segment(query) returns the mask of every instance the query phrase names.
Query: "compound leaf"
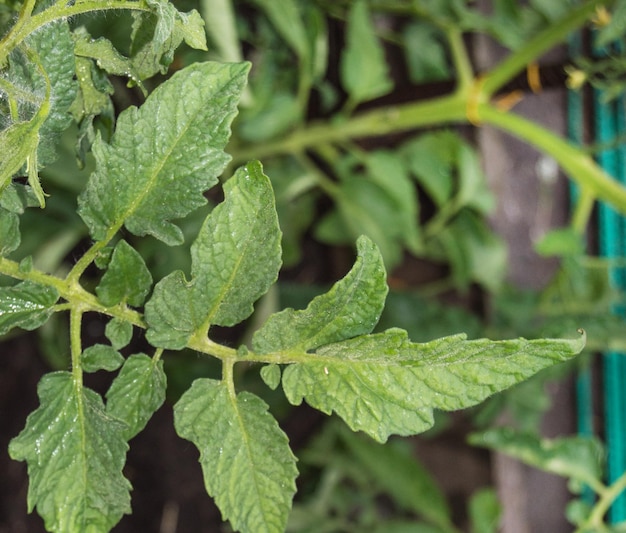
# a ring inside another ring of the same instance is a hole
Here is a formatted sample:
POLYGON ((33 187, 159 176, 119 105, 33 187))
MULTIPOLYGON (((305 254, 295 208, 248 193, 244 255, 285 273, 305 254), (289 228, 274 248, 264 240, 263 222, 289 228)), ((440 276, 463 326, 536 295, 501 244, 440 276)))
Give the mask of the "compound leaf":
POLYGON ((269 412, 266 404, 255 395, 245 392, 235 395, 225 383, 209 379, 198 379, 181 398, 174 409, 176 431, 181 437, 191 441, 198 447, 207 492, 214 498, 224 518, 229 520, 235 530, 256 533, 284 531, 295 490, 296 461, 289 447, 287 438, 269 412))
POLYGON ((371 332, 380 317, 388 290, 386 282, 386 274, 381 255, 371 240, 362 236, 357 242, 358 258, 350 272, 325 294, 314 298, 305 310, 295 311, 289 308, 271 316, 264 325, 253 337, 254 350, 261 353, 291 349, 307 351, 323 345, 371 332))
POLYGON ((11 287, 0 288, 0 335, 5 334, 13 328, 18 327, 29 331, 37 328, 46 322, 52 312, 52 307, 58 299, 58 293, 54 288, 27 281, 11 287))
POLYGON ((113 306, 122 302, 137 307, 142 305, 152 285, 152 277, 141 256, 136 250, 125 241, 121 239, 116 246, 113 252, 107 269, 96 289, 97 296, 105 306, 113 306))
POLYGON ((107 414, 125 422, 124 438, 130 440, 143 429, 153 414, 165 402, 166 384, 166 377, 161 360, 155 360, 142 353, 129 356, 106 394, 107 402, 106 410, 107 414))
POLYGON ((328 414, 334 411, 354 430, 361 430, 383 443, 390 434, 408 435, 422 432, 433 426, 433 409, 456 410, 475 405, 490 395, 523 380, 545 367, 572 357, 581 351, 584 345, 584 335, 577 339, 555 339, 492 341, 485 339, 467 341, 462 334, 420 344, 411 342, 403 330, 391 329, 382 333, 363 336, 319 348, 315 354, 298 354, 300 362, 288 365, 283 374, 283 387, 289 402, 298 406, 304 398, 310 406, 328 414))
POLYGON ((192 259, 191 282, 186 281, 182 272, 174 272, 156 285, 153 296, 146 306, 146 320, 150 327, 147 333, 149 341, 155 345, 179 350, 194 333, 205 334, 211 325, 231 326, 247 318, 253 312, 253 303, 268 290, 277 277, 280 266, 280 233, 270 180, 263 173, 260 163, 252 162, 238 170, 224 186, 225 200, 207 217, 191 250, 192 259))
POLYGON ((130 483, 121 475, 128 446, 123 437, 123 424, 106 414, 100 396, 86 388, 78 389, 70 372, 54 372, 43 377, 38 388, 40 406, 28 417, 25 429, 9 444, 9 453, 13 459, 27 462, 29 479, 28 507, 31 512, 35 507, 44 520, 47 530, 56 532, 79 531, 109 531, 123 515, 130 512, 130 483))
POLYGON ((169 220, 182 217, 207 202, 202 193, 215 184, 229 158, 223 151, 230 134, 230 124, 236 113, 237 103, 246 78, 248 64, 219 64, 208 62, 195 64, 178 72, 154 91, 140 108, 132 107, 120 114, 111 146, 98 138, 93 146, 97 168, 90 178, 87 188, 79 198, 79 213, 87 225, 94 240, 104 240, 123 225, 136 236, 150 234, 170 245, 183 243, 182 231, 169 220))

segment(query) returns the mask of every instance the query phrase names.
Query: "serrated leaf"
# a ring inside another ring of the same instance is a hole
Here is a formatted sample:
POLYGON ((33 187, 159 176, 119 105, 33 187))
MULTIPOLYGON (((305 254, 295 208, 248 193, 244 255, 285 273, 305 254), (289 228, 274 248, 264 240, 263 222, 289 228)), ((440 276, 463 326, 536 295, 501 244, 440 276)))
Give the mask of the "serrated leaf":
POLYGON ((404 330, 391 329, 379 334, 367 335, 319 348, 315 354, 298 354, 300 362, 289 365, 283 372, 283 387, 290 404, 299 405, 304 398, 309 405, 325 413, 336 412, 354 430, 361 430, 383 443, 390 434, 409 435, 422 432, 433 426, 433 408, 447 411, 465 408, 477 404, 492 394, 523 380, 543 368, 572 357, 582 350, 585 340, 583 335, 576 339, 555 339, 492 341, 485 339, 467 341, 462 334, 420 344, 410 342, 404 330))
POLYGON ((27 281, 11 287, 0 288, 0 335, 5 334, 13 328, 18 327, 29 331, 37 328, 46 322, 52 311, 53 306, 59 298, 58 292, 54 288, 27 281))
POLYGON ((28 418, 24 430, 10 442, 9 453, 13 460, 27 461, 29 479, 28 502, 29 512, 35 508, 45 521, 46 530, 62 533, 70 531, 109 531, 123 515, 130 512, 130 483, 123 477, 122 472, 128 447, 123 437, 123 425, 105 413, 100 396, 86 388, 78 389, 70 372, 57 372, 43 376, 38 388, 40 405, 28 418))
POLYGON ((512 428, 494 428, 484 432, 472 434, 469 438, 469 442, 474 445, 494 449, 520 460, 534 467, 551 473, 570 478, 581 483, 595 485, 602 477, 604 462, 604 452, 602 444, 595 438, 583 436, 576 436, 553 439, 544 439, 532 433, 519 431, 512 428))
POLYGON ((57 147, 61 134, 72 123, 72 117, 69 110, 77 95, 77 83, 75 79, 74 45, 67 20, 58 20, 45 25, 29 36, 27 43, 36 50, 50 84, 50 106, 48 114, 39 132, 40 140, 37 152, 37 158, 40 166, 48 165, 57 159, 58 155, 57 147))
POLYGON ((235 396, 224 382, 207 379, 197 379, 174 407, 175 429, 181 437, 191 441, 198 447, 207 491, 215 500, 225 519, 229 520, 235 530, 256 533, 284 531, 295 490, 296 460, 289 447, 287 438, 267 409, 267 405, 258 397, 246 391, 235 396))
POLYGON ((181 272, 175 272, 157 284, 152 297, 146 306, 146 320, 150 327, 147 333, 148 340, 157 346, 180 350, 194 333, 205 335, 211 325, 232 326, 247 318, 253 312, 253 303, 266 292, 277 278, 280 263, 280 233, 270 181, 263 173, 260 163, 252 162, 238 170, 224 186, 225 200, 207 217, 191 249, 192 261, 192 282, 187 282, 181 272))
MULTIPOLYGON (((138 73, 134 70, 131 60, 119 53, 110 41, 104 38, 93 39, 84 27, 79 27, 74 31, 75 55, 79 58, 85 59, 86 58, 93 59, 99 68, 111 74, 128 77, 136 83, 140 84, 141 80, 138 73)), ((109 91, 105 89, 97 92, 103 96, 109 91)))
POLYGON ((81 368, 86 372, 95 372, 99 370, 113 371, 118 369, 124 362, 124 358, 113 346, 101 344, 96 344, 85 349, 81 355, 81 368))
POLYGON ((349 12, 347 21, 346 48, 341 56, 340 69, 342 84, 354 102, 359 102, 381 96, 392 90, 392 82, 389 75, 383 49, 376 36, 367 5, 365 1, 360 0, 353 3, 349 12))
POLYGON ((2 208, 0 208, 0 256, 5 256, 17 249, 20 243, 21 239, 19 228, 19 219, 17 215, 2 208))
POLYGON ((7 186, 10 184, 12 176, 20 170, 29 156, 35 152, 39 142, 39 130, 43 117, 37 116, 31 120, 26 122, 20 122, 13 124, 0 132, 0 144, 3 148, 0 160, 0 193, 3 193, 7 186))
POLYGON ((130 53, 133 69, 142 80, 153 76, 158 73, 166 74, 169 66, 174 58, 174 52, 184 40, 191 47, 207 51, 203 19, 195 9, 186 14, 178 12, 168 0, 149 0, 152 12, 133 12, 133 19, 130 53))
POLYGON ((126 303, 137 308, 142 305, 152 286, 152 277, 140 254, 124 240, 120 240, 113 251, 110 262, 106 271, 95 290, 101 302, 106 306, 112 306, 122 303, 126 303))
POLYGON ((32 190, 29 186, 13 182, 12 181, 0 194, 0 207, 12 213, 19 214, 23 214, 26 208, 38 205, 38 202, 32 190))
POLYGON ((125 422, 124 439, 129 440, 143 429, 153 414, 164 403, 167 383, 166 376, 163 370, 163 364, 161 360, 156 361, 143 353, 130 355, 118 375, 113 382, 106 395, 107 401, 106 410, 107 414, 125 422))
POLYGON ((132 337, 133 329, 133 325, 129 322, 125 320, 117 318, 112 318, 105 327, 105 335, 115 349, 118 350, 128 345, 132 337))
POLYGON ((362 236, 357 242, 358 258, 350 272, 325 294, 314 298, 305 310, 295 311, 289 308, 271 316, 253 338, 253 349, 260 353, 294 349, 305 351, 311 350, 323 345, 371 332, 380 317, 388 290, 386 282, 386 274, 381 255, 372 241, 362 236))
POLYGON ((202 193, 215 184, 229 158, 223 151, 230 134, 230 124, 236 113, 236 106, 245 81, 248 64, 235 64, 197 63, 178 72, 154 91, 139 109, 132 107, 120 114, 111 146, 99 139, 94 143, 93 150, 96 160, 96 171, 91 175, 87 188, 79 198, 79 213, 89 228, 93 239, 102 240, 112 231, 124 226, 136 235, 150 234, 170 245, 179 244, 183 241, 182 231, 169 220, 183 217, 196 208, 207 203, 202 193))
POLYGON ((351 457, 357 460, 378 485, 391 495, 395 504, 402 508, 416 513, 430 522, 442 526, 442 529, 450 529, 452 525, 450 518, 450 510, 443 494, 432 477, 411 453, 411 449, 403 447, 399 442, 390 442, 384 446, 344 429, 341 433, 342 440, 346 445, 351 457))

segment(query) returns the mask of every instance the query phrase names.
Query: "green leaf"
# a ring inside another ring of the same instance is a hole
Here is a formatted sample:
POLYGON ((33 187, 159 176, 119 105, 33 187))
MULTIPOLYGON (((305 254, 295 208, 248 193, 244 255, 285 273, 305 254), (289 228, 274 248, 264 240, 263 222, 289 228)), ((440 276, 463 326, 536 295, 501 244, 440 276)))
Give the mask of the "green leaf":
POLYGON ((280 385, 281 375, 281 370, 279 365, 275 364, 269 364, 262 367, 260 371, 261 377, 265 383, 270 389, 274 390, 280 385))
POLYGON ((443 494, 432 477, 413 455, 410 447, 403 446, 402 442, 389 442, 385 446, 344 429, 341 433, 342 439, 347 446, 350 456, 358 461, 369 476, 393 498, 394 503, 402 508, 416 513, 430 522, 448 529, 452 526, 450 518, 450 510, 443 494))
POLYGON ((124 439, 129 440, 143 429, 153 414, 164 403, 167 383, 162 361, 151 358, 141 353, 129 356, 118 375, 113 382, 106 395, 107 401, 106 410, 107 414, 125 422, 124 439))
MULTIPOLYGON (((56 160, 58 156, 57 146, 62 132, 72 123, 72 117, 69 110, 77 95, 77 83, 75 79, 74 44, 67 20, 57 20, 40 28, 27 39, 28 44, 36 50, 50 84, 49 112, 39 132, 40 140, 37 152, 37 158, 40 166, 44 166, 56 160)), ((43 85, 40 90, 44 92, 43 85)))
POLYGON ((554 439, 544 439, 532 433, 518 431, 511 428, 494 428, 481 433, 475 433, 469 437, 469 442, 474 445, 494 449, 520 460, 534 467, 551 473, 570 478, 581 483, 593 485, 602 479, 604 462, 603 446, 596 438, 577 436, 554 439))
POLYGON ((203 19, 195 9, 186 14, 178 12, 172 3, 167 0, 149 0, 148 3, 152 9, 150 13, 142 12, 133 12, 134 19, 132 27, 130 52, 133 69, 139 76, 143 80, 151 77, 158 73, 166 74, 169 66, 174 58, 174 52, 184 40, 191 47, 207 51, 203 19))
POLYGON ((115 349, 118 350, 128 345, 132 337, 133 329, 133 325, 129 322, 125 320, 117 318, 112 318, 107 324, 105 328, 105 335, 115 349))
POLYGON ((401 149, 407 160, 410 170, 438 207, 442 206, 451 198, 454 188, 453 169, 459 144, 459 138, 454 132, 444 130, 439 132, 424 134, 404 144, 401 149))
POLYGON ((271 316, 253 338, 253 347, 256 352, 263 353, 293 349, 305 351, 312 350, 320 346, 371 332, 380 317, 388 290, 386 283, 386 275, 381 255, 375 245, 367 237, 361 237, 357 243, 358 257, 351 271, 325 294, 314 298, 305 310, 295 311, 289 308, 271 316))
POLYGON ((100 396, 86 388, 79 389, 69 372, 56 372, 43 377, 38 387, 40 405, 28 418, 24 430, 10 442, 9 453, 13 460, 27 461, 29 478, 28 507, 31 512, 35 507, 44 520, 46 530, 62 533, 70 531, 108 531, 119 521, 123 514, 130 513, 130 483, 123 477, 122 472, 128 447, 123 437, 123 425, 105 413, 100 396))
POLYGON ((585 250, 584 240, 580 234, 572 228, 559 228, 547 232, 535 245, 535 249, 537 253, 545 257, 554 256, 579 256, 583 254, 585 250))
POLYGON ((352 100, 356 103, 383 95, 392 90, 392 82, 389 76, 383 49, 376 36, 375 31, 370 19, 370 14, 365 1, 359 0, 352 4, 347 20, 346 47, 342 55, 340 65, 340 72, 342 83, 352 100))
POLYGON ((334 410, 354 430, 361 430, 383 443, 390 434, 409 435, 423 432, 433 425, 433 409, 456 410, 477 404, 492 394, 523 380, 545 367, 572 357, 582 350, 585 340, 583 335, 576 339, 556 339, 493 341, 485 339, 467 341, 464 335, 457 335, 422 344, 410 342, 404 330, 390 329, 383 333, 363 336, 320 348, 313 354, 302 353, 297 356, 300 362, 289 365, 283 372, 283 387, 290 404, 299 405, 304 398, 309 405, 329 415, 334 410))
POLYGON ((448 62, 447 53, 442 33, 434 26, 419 20, 406 25, 402 35, 405 51, 409 77, 414 84, 421 84, 428 82, 447 80, 452 78, 448 62))
POLYGON ((0 256, 5 256, 17 249, 20 243, 21 239, 19 228, 19 218, 17 214, 8 211, 0 207, 0 256))
POLYGON ((39 140, 39 130, 42 120, 42 116, 37 116, 31 120, 26 122, 20 122, 13 124, 0 132, 0 145, 3 147, 2 158, 0 158, 0 193, 3 193, 6 188, 10 183, 13 176, 22 168, 28 157, 32 155, 38 146, 39 140))
POLYGON ((298 5, 294 0, 254 0, 265 12, 268 17, 279 33, 296 54, 303 61, 308 61, 310 57, 310 53, 307 33, 301 16, 299 12, 298 5))
POLYGON ((407 246, 415 253, 421 246, 418 225, 419 220, 417 194, 404 162, 397 153, 386 150, 379 150, 369 153, 365 161, 370 178, 390 196, 396 206, 403 239, 407 246))
POLYGON ((183 217, 196 208, 207 203, 202 193, 215 184, 229 158, 223 151, 230 132, 230 124, 236 113, 236 107, 248 70, 248 64, 232 64, 198 63, 179 71, 154 91, 139 109, 132 107, 120 114, 111 146, 99 139, 92 145, 97 165, 83 194, 79 198, 79 212, 95 240, 106 239, 123 225, 136 236, 150 234, 170 245, 183 243, 182 231, 168 220, 183 217))
POLYGON ((205 0, 202 5, 207 34, 212 38, 213 44, 218 50, 220 60, 227 62, 241 62, 243 57, 237 31, 236 19, 233 7, 233 0, 205 0))
POLYGON ((51 314, 53 306, 60 297, 54 288, 27 281, 11 287, 0 288, 0 336, 17 327, 27 330, 33 330, 44 324, 51 314))
POLYGON ((270 181, 263 173, 260 163, 252 162, 238 170, 224 186, 225 200, 207 217, 191 250, 192 259, 191 282, 186 281, 182 272, 174 272, 156 285, 152 297, 146 306, 146 320, 150 327, 146 336, 153 345, 174 349, 181 349, 193 334, 205 335, 211 325, 233 326, 252 314, 254 302, 267 291, 277 278, 280 265, 280 233, 270 181))
POLYGON ((106 306, 112 306, 122 303, 126 303, 137 308, 142 305, 152 286, 152 277, 140 254, 124 240, 120 240, 114 250, 108 267, 99 284, 95 289, 99 299, 106 306))
POLYGON ((468 510, 471 521, 471 533, 497 533, 500 521, 501 513, 501 507, 495 490, 491 489, 482 489, 473 494, 469 502, 468 510))
MULTIPOLYGON (((131 60, 119 53, 108 39, 103 38, 93 39, 84 27, 79 27, 74 31, 75 51, 76 58, 87 58, 95 60, 98 67, 110 74, 127 77, 139 85, 141 82, 139 73, 135 71, 131 60)), ((100 95, 109 91, 99 91, 100 95)))
POLYGON ((99 370, 113 371, 121 367, 124 362, 123 356, 113 347, 109 345, 100 344, 96 344, 85 349, 81 355, 81 368, 86 372, 95 372, 99 370))
POLYGON ((207 491, 215 500, 222 513, 223 518, 229 520, 235 530, 256 533, 284 531, 295 490, 296 460, 289 447, 287 438, 268 411, 267 405, 255 395, 245 392, 235 395, 224 382, 207 379, 197 379, 174 407, 174 417, 176 431, 181 437, 193 442, 198 448, 207 491))

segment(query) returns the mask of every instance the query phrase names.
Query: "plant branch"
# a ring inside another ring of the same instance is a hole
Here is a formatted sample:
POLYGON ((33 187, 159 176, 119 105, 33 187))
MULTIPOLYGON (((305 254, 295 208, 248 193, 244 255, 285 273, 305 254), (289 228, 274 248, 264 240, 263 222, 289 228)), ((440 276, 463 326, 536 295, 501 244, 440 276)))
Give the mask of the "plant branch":
POLYGON ((626 488, 626 471, 612 484, 608 487, 602 486, 601 490, 593 489, 598 493, 599 498, 585 523, 578 528, 575 533, 585 533, 591 530, 596 531, 601 531, 605 529, 604 522, 604 517, 615 500, 626 488))
POLYGON ((490 104, 479 104, 478 113, 480 119, 486 123, 493 125, 516 136, 555 158, 566 173, 588 194, 592 194, 596 197, 612 205, 622 213, 626 213, 626 189, 598 166, 591 157, 583 152, 577 147, 546 129, 513 113, 501 111, 490 104))
POLYGON ((565 40, 570 33, 583 25, 599 5, 605 4, 607 0, 589 0, 580 6, 560 21, 550 26, 531 39, 524 45, 505 59, 495 67, 485 76, 482 88, 484 95, 489 98, 516 75, 525 69, 528 64, 537 59, 555 45, 565 40))
POLYGON ((96 296, 85 290, 79 285, 35 269, 25 272, 20 270, 19 263, 0 257, 0 273, 23 281, 30 281, 51 287, 57 290, 60 296, 68 302, 73 310, 77 305, 82 308, 83 312, 88 311, 96 312, 127 321, 138 327, 143 328, 147 327, 140 313, 122 304, 110 307, 102 305, 96 296))
POLYGON ((430 100, 396 106, 391 106, 355 115, 353 118, 338 122, 315 122, 307 127, 292 133, 285 138, 263 144, 252 145, 235 149, 231 152, 234 164, 241 164, 252 159, 261 159, 288 153, 301 152, 314 146, 350 139, 377 136, 434 125, 465 121, 466 102, 464 98, 457 94, 452 94, 430 100))

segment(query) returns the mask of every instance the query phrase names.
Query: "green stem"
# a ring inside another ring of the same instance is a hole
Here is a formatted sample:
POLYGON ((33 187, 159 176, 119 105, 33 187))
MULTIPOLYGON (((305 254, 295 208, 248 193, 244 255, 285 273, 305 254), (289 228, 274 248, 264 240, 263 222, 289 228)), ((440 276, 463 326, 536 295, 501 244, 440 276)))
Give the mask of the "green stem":
POLYGON ((457 91, 462 94, 466 94, 469 89, 474 82, 474 76, 471 62, 468 55, 461 31, 458 28, 455 27, 445 30, 447 37, 451 55, 457 77, 457 91))
POLYGON ((0 273, 24 281, 30 281, 55 288, 61 297, 70 303, 72 309, 80 307, 85 311, 91 311, 100 313, 127 321, 138 327, 146 329, 146 325, 141 314, 121 304, 111 307, 103 306, 96 297, 82 288, 79 284, 67 281, 34 269, 27 272, 20 271, 18 263, 5 258, 0 257, 0 273))
POLYGON ((566 173, 588 194, 592 194, 596 197, 612 205, 622 213, 626 213, 626 189, 604 171, 586 154, 577 147, 546 129, 530 121, 512 113, 501 111, 489 104, 480 104, 478 108, 478 114, 481 120, 513 134, 555 158, 566 173))
POLYGON ((318 122, 292 133, 288 137, 272 142, 246 147, 233 151, 233 161, 240 164, 252 159, 263 159, 282 154, 300 152, 314 146, 350 139, 378 136, 429 126, 457 122, 465 122, 466 101, 463 95, 453 94, 425 101, 396 106, 390 106, 377 110, 358 114, 348 120, 333 122, 318 122))
POLYGON ((81 393, 83 380, 81 357, 82 351, 81 334, 81 330, 83 310, 80 306, 74 306, 70 312, 70 345, 72 369, 72 375, 78 399, 81 393))
POLYGON ((599 499, 593 508, 588 518, 584 524, 576 530, 576 533, 585 533, 591 530, 596 531, 605 529, 603 522, 604 517, 615 500, 626 488, 626 471, 612 484, 608 487, 603 486, 599 492, 595 487, 594 490, 599 494, 599 499))
POLYGON ((571 32, 580 27, 588 20, 598 5, 607 4, 606 0, 590 0, 574 10, 563 19, 547 28, 532 38, 524 45, 501 62, 485 76, 482 87, 483 93, 487 99, 520 72, 524 70, 528 64, 536 60, 555 45, 565 40, 571 32))

